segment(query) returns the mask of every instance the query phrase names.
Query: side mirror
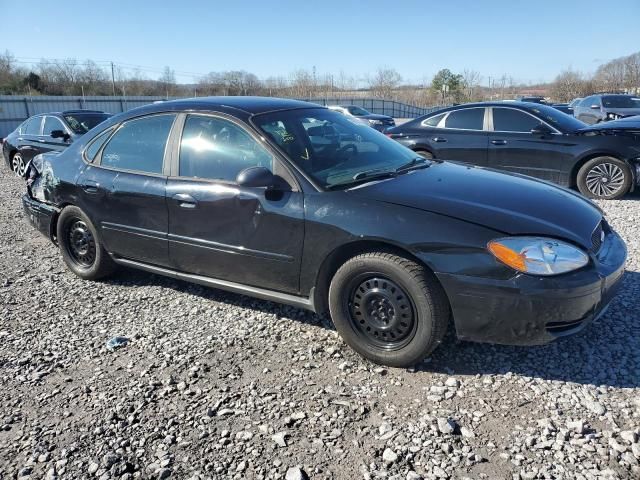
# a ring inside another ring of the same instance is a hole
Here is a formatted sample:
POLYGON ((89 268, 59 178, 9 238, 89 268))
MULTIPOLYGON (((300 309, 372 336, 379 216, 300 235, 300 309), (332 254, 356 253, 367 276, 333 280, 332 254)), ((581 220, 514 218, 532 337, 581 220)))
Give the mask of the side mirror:
POLYGON ((589 108, 596 110, 599 110, 600 109, 600 105, 594 104, 589 108))
POLYGON ((62 130, 53 130, 50 135, 53 138, 61 138, 65 141, 66 141, 70 138, 69 134, 68 134, 62 130))
POLYGON ((533 128, 531 131, 532 134, 537 135, 544 136, 549 135, 553 133, 553 131, 550 127, 545 124, 541 123, 533 128))
POLYGON ((243 170, 237 175, 236 180, 237 184, 244 187, 261 188, 272 188, 275 183, 275 177, 269 169, 261 166, 256 166, 254 167, 250 167, 243 170))

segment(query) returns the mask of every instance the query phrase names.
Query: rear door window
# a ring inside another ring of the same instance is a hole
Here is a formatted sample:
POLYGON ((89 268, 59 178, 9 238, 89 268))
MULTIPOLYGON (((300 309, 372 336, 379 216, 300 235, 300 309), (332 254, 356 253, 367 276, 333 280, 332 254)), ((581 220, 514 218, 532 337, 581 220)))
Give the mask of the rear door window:
POLYGON ((451 112, 445 120, 445 128, 455 129, 476 130, 483 130, 484 116, 484 108, 471 108, 451 112))
POLYGON ((175 114, 161 114, 128 121, 123 124, 111 138, 102 151, 100 164, 105 167, 159 174, 163 173, 163 164, 166 146, 169 134, 175 118, 175 114))
POLYGON ((40 135, 41 133, 41 128, 42 118, 43 117, 39 116, 31 119, 23 132, 24 134, 31 135, 40 135))
POLYGON ((493 130, 499 132, 524 132, 528 133, 535 127, 541 123, 541 121, 526 113, 515 109, 505 108, 493 108, 493 130))

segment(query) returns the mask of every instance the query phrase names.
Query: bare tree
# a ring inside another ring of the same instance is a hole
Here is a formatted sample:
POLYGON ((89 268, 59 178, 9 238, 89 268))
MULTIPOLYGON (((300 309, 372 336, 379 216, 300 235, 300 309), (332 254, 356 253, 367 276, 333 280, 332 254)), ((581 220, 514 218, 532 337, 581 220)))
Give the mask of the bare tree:
POLYGON ((398 87, 402 80, 401 75, 396 70, 389 68, 379 68, 376 72, 369 80, 369 88, 373 96, 388 99, 393 99, 394 90, 398 87))
POLYGON ((164 92, 167 98, 173 94, 175 89, 176 83, 175 72, 169 66, 165 66, 165 67, 159 81, 162 84, 164 92))
POLYGON ((463 83, 465 90, 465 95, 467 100, 472 101, 476 99, 476 89, 480 82, 480 73, 474 70, 465 69, 462 74, 463 79, 463 83))

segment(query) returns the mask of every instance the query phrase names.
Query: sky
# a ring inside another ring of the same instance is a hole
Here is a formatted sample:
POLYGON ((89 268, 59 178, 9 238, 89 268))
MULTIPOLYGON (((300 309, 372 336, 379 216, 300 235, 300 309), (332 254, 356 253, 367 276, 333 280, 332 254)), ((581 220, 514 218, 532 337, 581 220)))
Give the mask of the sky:
POLYGON ((316 69, 318 75, 344 73, 361 79, 381 66, 396 69, 406 82, 425 82, 443 67, 460 74, 465 68, 480 72, 483 84, 504 74, 520 83, 551 81, 562 69, 570 68, 591 74, 600 63, 640 50, 638 31, 640 16, 640 0, 617 0, 609 10, 601 0, 469 1, 456 0, 436 1, 371 0, 367 1, 332 0, 312 1, 245 0, 221 1, 185 0, 173 2, 138 0, 74 3, 33 0, 0 0, 0 15, 6 19, 20 19, 20 25, 10 29, 14 33, 1 36, 0 51, 9 50, 20 62, 36 62, 40 59, 75 58, 142 66, 147 78, 157 78, 164 66, 171 66, 181 84, 196 82, 198 76, 213 71, 246 70, 262 77, 286 75, 297 69, 316 69))

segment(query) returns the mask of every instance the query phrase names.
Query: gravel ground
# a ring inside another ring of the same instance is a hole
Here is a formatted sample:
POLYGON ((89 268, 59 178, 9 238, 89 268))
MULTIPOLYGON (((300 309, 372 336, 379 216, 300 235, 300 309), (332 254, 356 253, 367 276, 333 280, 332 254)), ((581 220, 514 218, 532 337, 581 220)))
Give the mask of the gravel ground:
POLYGON ((640 478, 640 194, 622 201, 602 202, 610 221, 628 242, 629 258, 623 289, 605 316, 581 334, 544 347, 518 348, 457 342, 451 334, 433 356, 414 369, 387 369, 366 362, 345 346, 327 320, 303 311, 126 269, 105 283, 83 282, 66 270, 57 249, 28 226, 21 210, 22 183, 2 167, 0 185, 0 479, 109 478, 388 479, 450 478, 458 479, 609 478, 640 478), (110 350, 105 343, 117 334, 131 339, 125 346, 110 350))

